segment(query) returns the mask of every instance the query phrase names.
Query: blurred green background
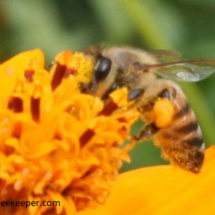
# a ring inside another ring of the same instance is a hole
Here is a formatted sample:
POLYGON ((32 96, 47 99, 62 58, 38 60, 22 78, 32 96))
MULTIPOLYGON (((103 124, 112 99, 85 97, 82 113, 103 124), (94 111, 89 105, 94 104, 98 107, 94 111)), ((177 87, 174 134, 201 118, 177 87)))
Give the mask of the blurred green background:
MULTIPOLYGON (((215 58, 215 4, 214 0, 141 0, 60 0, 39 0, 35 1, 23 0, 0 0, 0 62, 20 52, 38 47, 45 51, 47 58, 47 62, 51 62, 55 55, 59 52, 68 48, 78 51, 91 44, 103 44, 112 45, 129 44, 146 50, 155 49, 165 49, 176 50, 183 53, 184 58, 215 58)), ((215 93, 215 74, 209 78, 199 83, 183 84, 182 86, 187 95, 191 105, 196 113, 204 134, 205 140, 207 146, 215 144, 215 101, 214 97, 215 93)), ((135 150, 131 153, 133 162, 124 166, 123 170, 145 166, 161 164, 165 162, 160 157, 160 150, 155 147, 149 142, 138 144, 135 150)))

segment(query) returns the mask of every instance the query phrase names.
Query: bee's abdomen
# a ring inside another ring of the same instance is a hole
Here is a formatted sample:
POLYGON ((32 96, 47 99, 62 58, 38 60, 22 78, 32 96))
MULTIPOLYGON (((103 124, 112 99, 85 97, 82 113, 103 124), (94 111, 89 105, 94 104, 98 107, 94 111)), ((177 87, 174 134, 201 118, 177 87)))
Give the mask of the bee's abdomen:
POLYGON ((180 167, 196 173, 200 171, 204 158, 204 143, 201 130, 194 113, 187 102, 185 98, 177 94, 176 94, 173 102, 175 105, 175 113, 174 118, 171 125, 167 128, 161 129, 156 133, 155 138, 155 143, 162 148, 164 157, 180 167))

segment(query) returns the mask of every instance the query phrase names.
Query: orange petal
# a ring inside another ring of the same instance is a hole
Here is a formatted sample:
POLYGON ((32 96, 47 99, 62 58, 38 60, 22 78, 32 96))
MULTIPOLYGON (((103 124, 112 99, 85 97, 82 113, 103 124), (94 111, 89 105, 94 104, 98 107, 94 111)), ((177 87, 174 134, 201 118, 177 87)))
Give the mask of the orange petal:
POLYGON ((166 166, 160 166, 144 168, 128 172, 120 175, 118 179, 115 183, 110 195, 106 203, 93 210, 89 210, 79 213, 79 215, 117 215, 121 214, 126 215, 141 215, 145 214, 150 215, 177 215, 182 214, 197 215, 208 214, 210 215, 215 214, 215 173, 214 169, 215 165, 215 145, 206 150, 206 157, 204 165, 200 174, 194 174, 168 165, 166 166))
POLYGON ((19 54, 0 65, 0 78, 1 82, 0 93, 0 98, 4 98, 8 95, 10 87, 11 87, 18 77, 22 76, 22 74, 24 78, 24 71, 30 67, 28 66, 35 66, 43 69, 45 64, 43 52, 39 49, 35 49, 33 50, 24 52, 20 54, 19 54))

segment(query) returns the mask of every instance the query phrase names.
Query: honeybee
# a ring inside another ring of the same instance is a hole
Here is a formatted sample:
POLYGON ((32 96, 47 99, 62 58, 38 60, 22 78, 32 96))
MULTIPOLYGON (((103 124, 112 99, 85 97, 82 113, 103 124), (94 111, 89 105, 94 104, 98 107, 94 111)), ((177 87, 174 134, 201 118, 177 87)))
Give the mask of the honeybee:
POLYGON ((176 52, 166 51, 160 51, 148 52, 131 47, 121 46, 123 47, 111 47, 107 48, 96 46, 92 46, 84 50, 85 55, 92 57, 95 61, 95 66, 91 83, 81 87, 84 92, 93 94, 105 100, 107 100, 110 93, 118 88, 126 86, 129 92, 128 99, 134 102, 134 106, 140 113, 145 124, 136 140, 139 141, 148 138, 152 139, 154 143, 162 149, 163 156, 172 163, 182 168, 197 174, 200 170, 204 159, 204 149, 205 147, 200 126, 193 111, 190 107, 182 90, 173 80, 193 82, 199 81, 211 75, 214 71, 215 63, 215 59, 203 59, 179 61, 180 54, 176 52), (172 102, 175 110, 173 120, 169 126, 162 128, 157 127, 149 115, 157 98, 166 98, 172 102), (164 58, 168 62, 162 62, 164 58))

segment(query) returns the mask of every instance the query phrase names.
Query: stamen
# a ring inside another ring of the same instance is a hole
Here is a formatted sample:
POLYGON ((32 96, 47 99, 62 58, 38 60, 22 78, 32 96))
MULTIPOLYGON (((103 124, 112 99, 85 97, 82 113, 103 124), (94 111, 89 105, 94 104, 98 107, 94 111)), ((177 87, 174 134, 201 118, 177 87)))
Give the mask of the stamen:
POLYGON ((12 136, 18 139, 20 138, 22 130, 22 127, 20 122, 17 122, 14 127, 13 131, 12 136))
POLYGON ((11 97, 11 98, 8 105, 8 109, 12 110, 16 113, 19 113, 23 111, 23 100, 21 98, 17 97, 11 97))
POLYGON ((104 107, 103 110, 97 115, 101 115, 108 116, 109 115, 118 108, 118 104, 116 104, 112 99, 109 101, 108 102, 104 107))
POLYGON ((24 76, 28 82, 32 82, 33 80, 33 76, 35 72, 35 67, 37 64, 37 59, 36 61, 35 57, 31 59, 30 59, 26 68, 24 72, 24 76))
POLYGON ((53 78, 51 82, 51 86, 53 91, 59 86, 62 81, 63 78, 65 74, 66 70, 67 69, 65 65, 62 65, 58 63, 57 64, 53 78))
POLYGON ((80 143, 81 147, 85 146, 85 145, 95 134, 94 130, 90 129, 87 129, 82 135, 79 140, 80 140, 80 143))
POLYGON ((74 75, 76 73, 76 69, 71 68, 67 68, 64 75, 64 78, 68 78, 70 75, 74 75))
POLYGON ((26 79, 28 82, 32 82, 33 80, 34 70, 33 69, 29 69, 25 71, 24 75, 26 79))
POLYGON ((40 116, 40 98, 37 98, 31 97, 31 111, 32 119, 37 122, 39 122, 40 116))

